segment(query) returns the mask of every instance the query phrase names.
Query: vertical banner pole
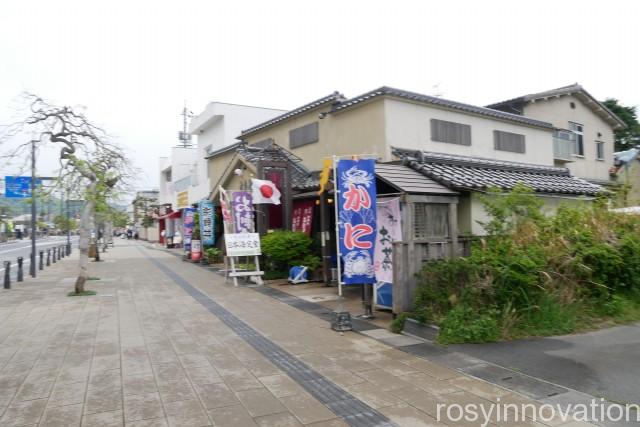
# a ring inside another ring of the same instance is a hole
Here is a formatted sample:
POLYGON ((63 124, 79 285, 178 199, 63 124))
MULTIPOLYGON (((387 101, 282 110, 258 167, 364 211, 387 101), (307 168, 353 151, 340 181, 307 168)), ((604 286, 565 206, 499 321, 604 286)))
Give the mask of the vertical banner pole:
POLYGON ((339 297, 342 297, 342 284, 341 263, 340 242, 339 233, 340 217, 339 219, 338 207, 340 192, 338 188, 337 165, 338 158, 334 154, 333 159, 333 173, 334 195, 335 224, 335 230, 337 253, 337 275, 338 283, 339 297))

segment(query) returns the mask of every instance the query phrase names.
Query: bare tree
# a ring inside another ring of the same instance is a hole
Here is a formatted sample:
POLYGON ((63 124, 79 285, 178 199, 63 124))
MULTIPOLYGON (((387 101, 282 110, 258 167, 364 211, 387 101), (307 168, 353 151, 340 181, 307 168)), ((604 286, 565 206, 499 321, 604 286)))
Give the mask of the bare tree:
MULTIPOLYGON (((134 171, 130 163, 120 148, 110 140, 104 130, 90 122, 79 108, 53 105, 32 94, 23 94, 29 107, 26 118, 5 128, 3 135, 5 139, 13 136, 22 131, 29 130, 37 135, 35 145, 39 147, 52 144, 60 147, 60 158, 61 168, 57 184, 66 190, 80 195, 84 200, 80 223, 79 260, 79 272, 75 285, 75 293, 84 292, 84 287, 88 277, 88 259, 90 232, 93 227, 96 208, 107 203, 108 199, 126 186, 133 175, 134 171)), ((31 146, 30 142, 19 145, 3 157, 10 159, 22 158, 31 146)))

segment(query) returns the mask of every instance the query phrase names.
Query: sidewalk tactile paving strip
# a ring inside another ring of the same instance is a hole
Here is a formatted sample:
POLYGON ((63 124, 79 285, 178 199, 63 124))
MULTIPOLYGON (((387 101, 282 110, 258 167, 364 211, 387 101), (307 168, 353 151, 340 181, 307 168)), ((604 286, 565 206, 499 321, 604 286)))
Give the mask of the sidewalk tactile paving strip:
POLYGON ((217 317, 239 336, 299 384, 314 397, 351 426, 390 426, 394 425, 389 419, 353 396, 268 339, 196 288, 179 275, 144 251, 146 256, 162 271, 174 281, 180 287, 217 317))

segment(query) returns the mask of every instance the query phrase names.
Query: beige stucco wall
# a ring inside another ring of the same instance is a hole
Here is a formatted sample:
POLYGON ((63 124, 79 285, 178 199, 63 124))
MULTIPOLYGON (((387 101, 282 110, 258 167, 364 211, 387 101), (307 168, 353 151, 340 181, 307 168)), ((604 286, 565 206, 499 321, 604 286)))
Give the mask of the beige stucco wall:
POLYGON ((556 98, 551 98, 547 100, 541 100, 527 104, 524 108, 524 115, 533 118, 552 123, 556 128, 569 129, 569 121, 584 124, 584 158, 575 156, 574 161, 566 164, 572 174, 579 177, 605 180, 609 180, 609 169, 613 163, 614 141, 614 133, 609 124, 602 119, 573 95, 569 95, 556 98), (596 141, 601 141, 605 143, 605 159, 601 160, 596 160, 596 141), (575 110, 570 107, 571 101, 575 103, 575 110))
POLYGON ((225 190, 238 190, 250 188, 250 179, 255 176, 255 170, 238 159, 235 155, 235 151, 231 151, 209 159, 208 160, 208 165, 212 188, 210 192, 219 185, 222 185, 225 190), (243 170, 242 175, 238 176, 232 171, 223 182, 218 181, 231 169, 235 170, 237 167, 243 170))
POLYGON ((235 151, 230 151, 209 159, 207 165, 209 169, 209 177, 212 188, 211 189, 212 191, 214 186, 220 185, 219 180, 229 166, 230 162, 234 159, 235 151))
POLYGON ((384 114, 383 99, 378 99, 367 104, 341 113, 328 115, 323 119, 318 118, 319 113, 330 109, 329 105, 317 109, 293 119, 246 137, 245 142, 252 144, 271 137, 277 144, 287 149, 297 156, 303 159, 303 164, 311 170, 320 170, 324 158, 334 155, 369 154, 376 154, 381 155, 385 152, 384 137, 384 114), (291 149, 289 143, 289 131, 296 128, 318 121, 319 141, 314 143, 291 149))
POLYGON ((479 157, 545 165, 553 165, 553 138, 552 131, 484 117, 471 115, 393 99, 385 99, 386 127, 386 140, 389 147, 395 147, 479 157), (465 146, 431 140, 431 118, 471 125, 471 146, 465 146), (495 150, 493 130, 505 131, 525 135, 526 153, 517 153, 495 150))
MULTIPOLYGON (((460 229, 460 233, 470 232, 475 235, 485 235, 486 233, 480 222, 488 222, 490 218, 487 213, 481 200, 481 193, 472 193, 460 197, 461 201, 467 198, 468 202, 460 205, 458 215, 463 217, 470 218, 470 223, 466 223, 472 228, 470 230, 460 229)), ((542 210, 547 215, 553 215, 561 205, 577 205, 590 204, 592 199, 580 197, 559 196, 547 195, 537 195, 544 203, 542 210)), ((459 226, 461 225, 459 220, 459 226)))

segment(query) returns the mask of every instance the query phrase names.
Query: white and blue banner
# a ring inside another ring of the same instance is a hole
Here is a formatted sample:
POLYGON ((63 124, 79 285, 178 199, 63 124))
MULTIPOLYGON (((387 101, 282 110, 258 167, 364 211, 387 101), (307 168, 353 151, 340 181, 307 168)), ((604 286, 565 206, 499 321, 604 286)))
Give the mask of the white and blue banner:
POLYGON ((394 198, 392 199, 379 199, 377 202, 377 231, 374 261, 374 266, 376 277, 376 283, 374 287, 374 302, 377 307, 391 309, 392 305, 393 259, 393 241, 402 241, 402 234, 400 204, 400 198, 394 198))
POLYGON ((376 242, 376 200, 375 159, 339 159, 336 166, 337 184, 340 193, 337 202, 339 221, 339 246, 342 268, 342 284, 372 284, 376 282, 374 267, 374 250, 376 242))
POLYGON ((199 213, 200 230, 202 245, 205 246, 210 246, 214 245, 215 231, 215 227, 214 206, 212 200, 201 200, 198 205, 199 213))

